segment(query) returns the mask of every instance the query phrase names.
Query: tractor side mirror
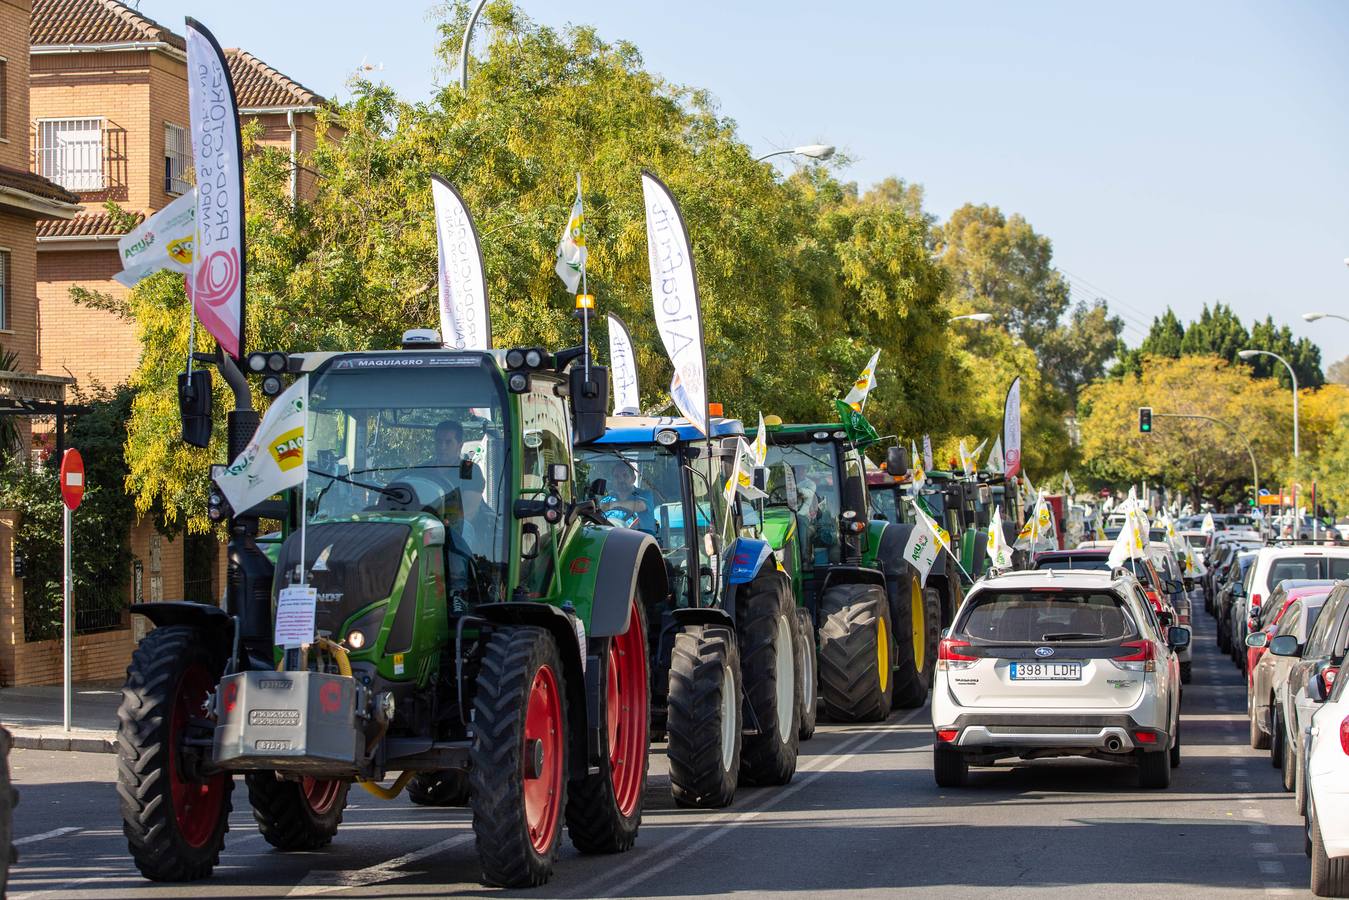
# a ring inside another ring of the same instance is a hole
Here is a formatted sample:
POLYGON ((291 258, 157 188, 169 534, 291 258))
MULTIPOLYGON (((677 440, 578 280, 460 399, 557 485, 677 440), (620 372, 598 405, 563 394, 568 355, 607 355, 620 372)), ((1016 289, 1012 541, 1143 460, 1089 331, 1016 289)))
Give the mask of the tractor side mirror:
POLYGON ((794 470, 791 465, 784 464, 784 492, 787 505, 794 512, 800 509, 800 496, 794 470))
POLYGON ((591 364, 588 374, 583 367, 573 366, 569 374, 569 383, 573 424, 573 441, 577 444, 589 443, 604 435, 609 391, 607 368, 591 364))
POLYGON ((896 446, 887 450, 886 465, 888 473, 894 477, 912 468, 912 460, 908 449, 896 446))
POLYGON ((753 485, 756 490, 763 492, 767 492, 768 469, 763 466, 756 466, 753 471, 753 485))
POLYGON ((458 467, 458 475, 460 480, 469 480, 473 478, 475 466, 474 462, 465 456, 461 461, 458 467))
POLYGON ((534 523, 526 523, 521 526, 521 535, 520 554, 523 559, 533 559, 538 556, 540 540, 540 530, 534 523))
POLYGON ((181 372, 178 376, 178 392, 183 443, 203 449, 209 446, 212 430, 212 374, 206 369, 196 369, 190 372, 181 372))
POLYGON ((596 498, 601 498, 607 495, 607 479, 603 478, 597 478, 590 482, 589 489, 589 496, 596 498))

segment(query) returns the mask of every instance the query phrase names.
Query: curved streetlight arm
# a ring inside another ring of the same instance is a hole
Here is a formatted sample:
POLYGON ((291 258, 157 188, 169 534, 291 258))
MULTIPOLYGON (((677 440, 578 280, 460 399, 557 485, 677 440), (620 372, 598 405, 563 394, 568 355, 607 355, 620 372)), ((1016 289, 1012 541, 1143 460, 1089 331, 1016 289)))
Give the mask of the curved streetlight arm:
POLYGON ((467 88, 467 75, 469 48, 473 31, 482 10, 488 0, 478 0, 471 12, 466 25, 461 47, 460 60, 460 90, 466 92, 467 88))
POLYGON ((1332 318, 1344 321, 1349 323, 1349 316, 1339 314, 1324 312, 1319 312, 1315 313, 1304 313, 1303 318, 1307 321, 1315 321, 1321 318, 1332 318))
POLYGON ((1286 358, 1272 351, 1256 349, 1240 350, 1238 355, 1246 359, 1258 355, 1266 355, 1278 359, 1288 370, 1292 384, 1293 398, 1293 451, 1295 459, 1299 457, 1299 410, 1298 384, 1295 371, 1286 358))
POLYGON ((1253 479, 1255 497, 1258 509, 1259 497, 1258 467, 1251 443, 1233 424, 1215 417, 1197 414, 1176 414, 1160 413, 1153 411, 1153 418, 1174 418, 1203 420, 1217 424, 1229 430, 1243 441, 1247 450, 1253 470, 1253 479))

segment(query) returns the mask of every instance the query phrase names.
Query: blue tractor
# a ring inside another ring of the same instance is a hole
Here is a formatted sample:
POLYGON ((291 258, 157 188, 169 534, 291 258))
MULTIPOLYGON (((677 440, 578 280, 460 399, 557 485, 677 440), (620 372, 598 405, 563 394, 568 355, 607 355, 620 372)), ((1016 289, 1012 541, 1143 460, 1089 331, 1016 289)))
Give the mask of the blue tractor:
POLYGON ((654 536, 664 558, 670 591, 659 614, 649 617, 649 636, 653 734, 666 734, 674 800, 681 806, 720 807, 732 802, 737 785, 786 785, 795 773, 799 740, 811 737, 815 726, 815 641, 812 622, 798 612, 790 581, 760 530, 761 510, 735 492, 727 502, 725 487, 745 431, 740 421, 712 416, 707 437, 684 418, 620 416, 608 418, 605 436, 577 449, 577 484, 613 523, 654 536))

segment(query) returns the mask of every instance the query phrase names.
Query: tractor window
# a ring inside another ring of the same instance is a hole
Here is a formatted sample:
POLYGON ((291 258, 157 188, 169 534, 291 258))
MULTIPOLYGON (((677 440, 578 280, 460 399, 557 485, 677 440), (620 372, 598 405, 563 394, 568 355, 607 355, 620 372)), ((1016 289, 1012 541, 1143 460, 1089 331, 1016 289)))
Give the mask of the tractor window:
POLYGON ((768 483, 769 503, 785 505, 787 501, 785 467, 790 466, 795 477, 798 499, 797 513, 801 531, 807 538, 806 566, 839 562, 838 522, 842 507, 840 486, 837 479, 838 456, 834 442, 822 441, 796 444, 769 444, 766 461, 769 472, 768 483))
POLYGON ((427 354, 416 356, 417 365, 408 365, 409 355, 387 356, 365 355, 340 357, 311 377, 306 514, 311 522, 346 520, 373 513, 381 517, 431 514, 446 526, 447 589, 457 606, 504 598, 506 539, 501 500, 509 491, 509 454, 504 440, 505 400, 503 385, 494 365, 483 354, 427 354))
POLYGON ((893 523, 901 523, 897 506, 896 492, 892 487, 883 486, 870 492, 870 499, 871 515, 873 519, 881 519, 893 523))
POLYGON ((680 465, 677 451, 658 445, 612 445, 596 444, 577 451, 577 480, 587 497, 595 501, 604 515, 615 525, 643 531, 654 536, 662 548, 668 550, 686 546, 683 530, 680 465))
MULTIPOLYGON (((553 382, 537 378, 535 388, 521 397, 521 419, 520 426, 522 451, 521 494, 524 498, 542 498, 550 489, 547 478, 549 466, 556 464, 572 465, 569 423, 564 406, 552 392, 553 382)), ((521 560, 520 585, 531 597, 548 594, 554 568, 555 542, 560 533, 560 525, 550 524, 541 516, 520 521, 534 524, 539 530, 538 553, 532 558, 521 560)), ((557 485, 557 490, 565 502, 572 500, 572 486, 570 480, 557 485)))

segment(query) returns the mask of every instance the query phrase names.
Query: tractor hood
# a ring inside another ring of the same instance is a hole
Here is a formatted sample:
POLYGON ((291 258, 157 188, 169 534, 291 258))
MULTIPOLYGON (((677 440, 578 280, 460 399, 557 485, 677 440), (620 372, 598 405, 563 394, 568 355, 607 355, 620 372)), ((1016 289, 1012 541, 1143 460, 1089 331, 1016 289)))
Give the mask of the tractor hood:
MULTIPOLYGON (((416 551, 409 546, 415 520, 429 517, 418 515, 398 517, 382 513, 375 517, 355 516, 349 519, 309 525, 306 540, 306 570, 309 582, 317 591, 317 631, 336 635, 351 616, 371 604, 390 599, 405 559, 416 551)), ((288 537, 281 547, 276 568, 274 591, 298 582, 300 535, 297 531, 288 537)))

